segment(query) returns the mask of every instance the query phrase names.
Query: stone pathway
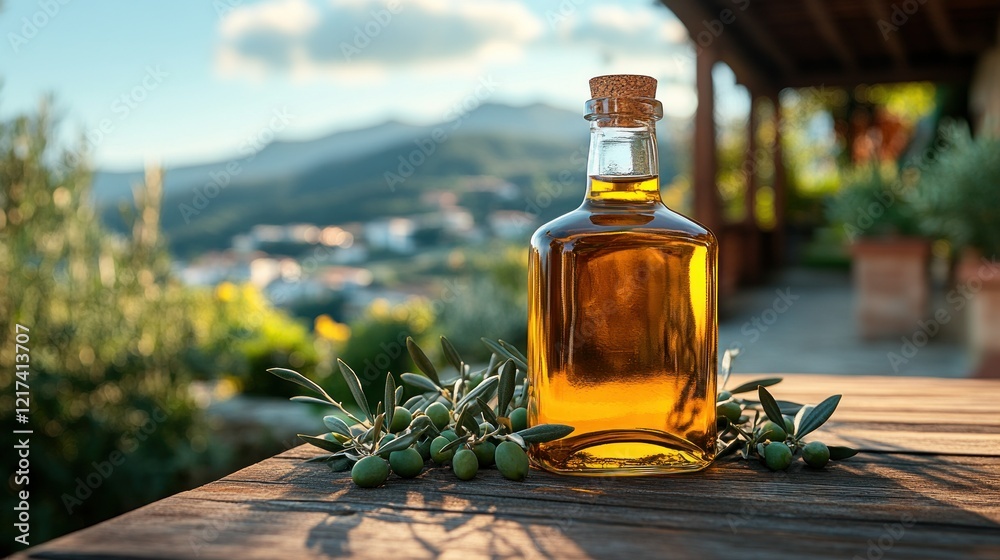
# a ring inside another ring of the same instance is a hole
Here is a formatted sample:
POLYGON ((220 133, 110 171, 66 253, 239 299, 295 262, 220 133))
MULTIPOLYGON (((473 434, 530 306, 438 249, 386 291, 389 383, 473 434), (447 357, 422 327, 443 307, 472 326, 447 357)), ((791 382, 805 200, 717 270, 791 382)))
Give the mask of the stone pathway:
POLYGON ((866 341, 859 336, 854 315, 854 302, 849 277, 846 273, 792 269, 785 272, 765 286, 742 289, 737 295, 720 303, 719 352, 736 343, 743 350, 736 364, 735 372, 776 373, 810 373, 958 377, 967 377, 972 368, 971 358, 963 343, 964 316, 949 307, 943 296, 943 288, 937 287, 930 311, 945 309, 954 317, 936 336, 926 337, 915 330, 907 339, 918 344, 928 340, 922 347, 906 346, 902 337, 866 341))

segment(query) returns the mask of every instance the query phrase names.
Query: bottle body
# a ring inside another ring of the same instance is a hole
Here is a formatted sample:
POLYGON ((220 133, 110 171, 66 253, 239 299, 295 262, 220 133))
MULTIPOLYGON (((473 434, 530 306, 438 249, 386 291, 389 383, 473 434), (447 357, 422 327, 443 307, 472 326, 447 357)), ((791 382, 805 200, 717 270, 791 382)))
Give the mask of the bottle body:
POLYGON ((660 200, 658 179, 655 173, 643 176, 590 176, 587 198, 580 208, 539 228, 532 238, 529 268, 529 309, 528 352, 530 376, 529 424, 554 423, 573 425, 575 432, 562 440, 531 446, 530 455, 534 465, 554 472, 585 475, 639 475, 694 471, 710 465, 716 449, 716 371, 717 349, 716 288, 717 243, 711 231, 669 210, 660 200))

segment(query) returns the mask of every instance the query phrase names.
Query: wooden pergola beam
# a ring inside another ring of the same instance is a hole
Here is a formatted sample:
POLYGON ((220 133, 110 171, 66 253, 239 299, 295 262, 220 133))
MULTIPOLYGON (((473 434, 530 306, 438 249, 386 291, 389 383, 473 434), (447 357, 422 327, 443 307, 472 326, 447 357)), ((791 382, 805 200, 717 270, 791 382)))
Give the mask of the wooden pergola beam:
POLYGON ((818 87, 850 87, 862 84, 911 82, 916 81, 925 81, 963 83, 971 80, 972 70, 971 60, 969 64, 941 64, 917 66, 910 66, 903 68, 893 68, 885 70, 875 70, 871 69, 859 70, 850 74, 836 71, 803 72, 797 73, 782 83, 780 87, 818 87))
MULTIPOLYGON (((898 32, 884 34, 879 30, 879 34, 883 36, 888 52, 893 61, 895 68, 906 68, 908 65, 906 50, 899 36, 898 32)), ((874 20, 872 25, 878 30, 880 21, 891 21, 891 14, 883 0, 866 0, 865 4, 868 8, 874 20)))
POLYGON ((751 41, 760 46, 780 70, 784 77, 795 72, 796 67, 792 59, 787 52, 780 47, 774 38, 757 19, 748 11, 737 12, 735 25, 739 25, 751 41))
POLYGON ((750 89, 766 89, 774 87, 776 76, 768 75, 759 62, 746 54, 755 51, 750 46, 740 43, 729 29, 724 28, 717 36, 713 35, 706 45, 699 41, 699 35, 707 31, 703 23, 718 20, 721 14, 710 14, 698 0, 660 0, 666 7, 671 10, 684 26, 695 44, 696 56, 709 49, 715 51, 717 61, 724 61, 732 70, 738 82, 750 89))
POLYGON ((833 23, 833 19, 824 3, 820 0, 805 0, 805 5, 809 14, 820 34, 846 69, 852 72, 856 71, 858 67, 856 57, 844 38, 833 23))
POLYGON ((927 0, 926 8, 935 34, 943 47, 949 53, 953 55, 962 53, 964 49, 962 43, 958 38, 951 23, 950 16, 947 9, 940 0, 927 0))

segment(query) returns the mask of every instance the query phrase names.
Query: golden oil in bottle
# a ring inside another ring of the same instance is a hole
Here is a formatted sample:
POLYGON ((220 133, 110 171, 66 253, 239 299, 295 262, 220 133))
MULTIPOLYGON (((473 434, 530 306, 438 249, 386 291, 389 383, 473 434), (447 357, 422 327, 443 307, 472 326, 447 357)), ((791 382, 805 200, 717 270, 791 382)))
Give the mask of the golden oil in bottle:
POLYGON ((532 463, 549 471, 583 475, 628 475, 661 474, 699 470, 712 463, 716 445, 715 408, 717 343, 716 288, 717 241, 708 229, 668 209, 660 199, 654 122, 662 116, 662 106, 655 99, 655 80, 646 76, 602 76, 591 81, 592 98, 586 105, 592 136, 588 167, 588 192, 581 207, 539 228, 532 237, 530 254, 528 355, 530 374, 529 424, 555 423, 572 425, 576 430, 567 438, 530 447, 532 463))

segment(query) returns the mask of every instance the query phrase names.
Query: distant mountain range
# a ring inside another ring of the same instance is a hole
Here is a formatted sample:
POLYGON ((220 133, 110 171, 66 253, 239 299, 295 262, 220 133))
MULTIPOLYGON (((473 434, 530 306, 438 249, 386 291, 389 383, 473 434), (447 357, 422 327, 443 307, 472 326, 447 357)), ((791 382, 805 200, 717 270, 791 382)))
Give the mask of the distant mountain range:
MULTIPOLYGON (((539 104, 522 107, 485 104, 467 114, 437 125, 421 126, 390 122, 363 129, 336 133, 306 141, 275 141, 250 156, 242 153, 229 160, 169 169, 165 174, 162 225, 175 253, 185 255, 228 247, 232 236, 246 231, 257 223, 278 224, 302 222, 332 224, 433 211, 421 194, 431 190, 455 190, 461 205, 470 208, 478 221, 494 209, 524 210, 543 188, 557 200, 541 209, 541 219, 556 215, 577 204, 583 194, 585 168, 578 160, 586 157, 588 126, 580 114, 539 104), (485 176, 498 178, 518 186, 523 196, 513 200, 493 200, 469 186, 485 176), (552 188, 565 170, 573 176, 571 188, 552 188)), ((117 204, 131 199, 131 185, 142 179, 142 170, 130 172, 96 172, 93 191, 96 202, 105 207, 105 218, 112 226, 121 226, 117 204)), ((676 172, 677 155, 672 141, 685 123, 661 122, 659 129, 661 174, 669 180, 676 172)))

